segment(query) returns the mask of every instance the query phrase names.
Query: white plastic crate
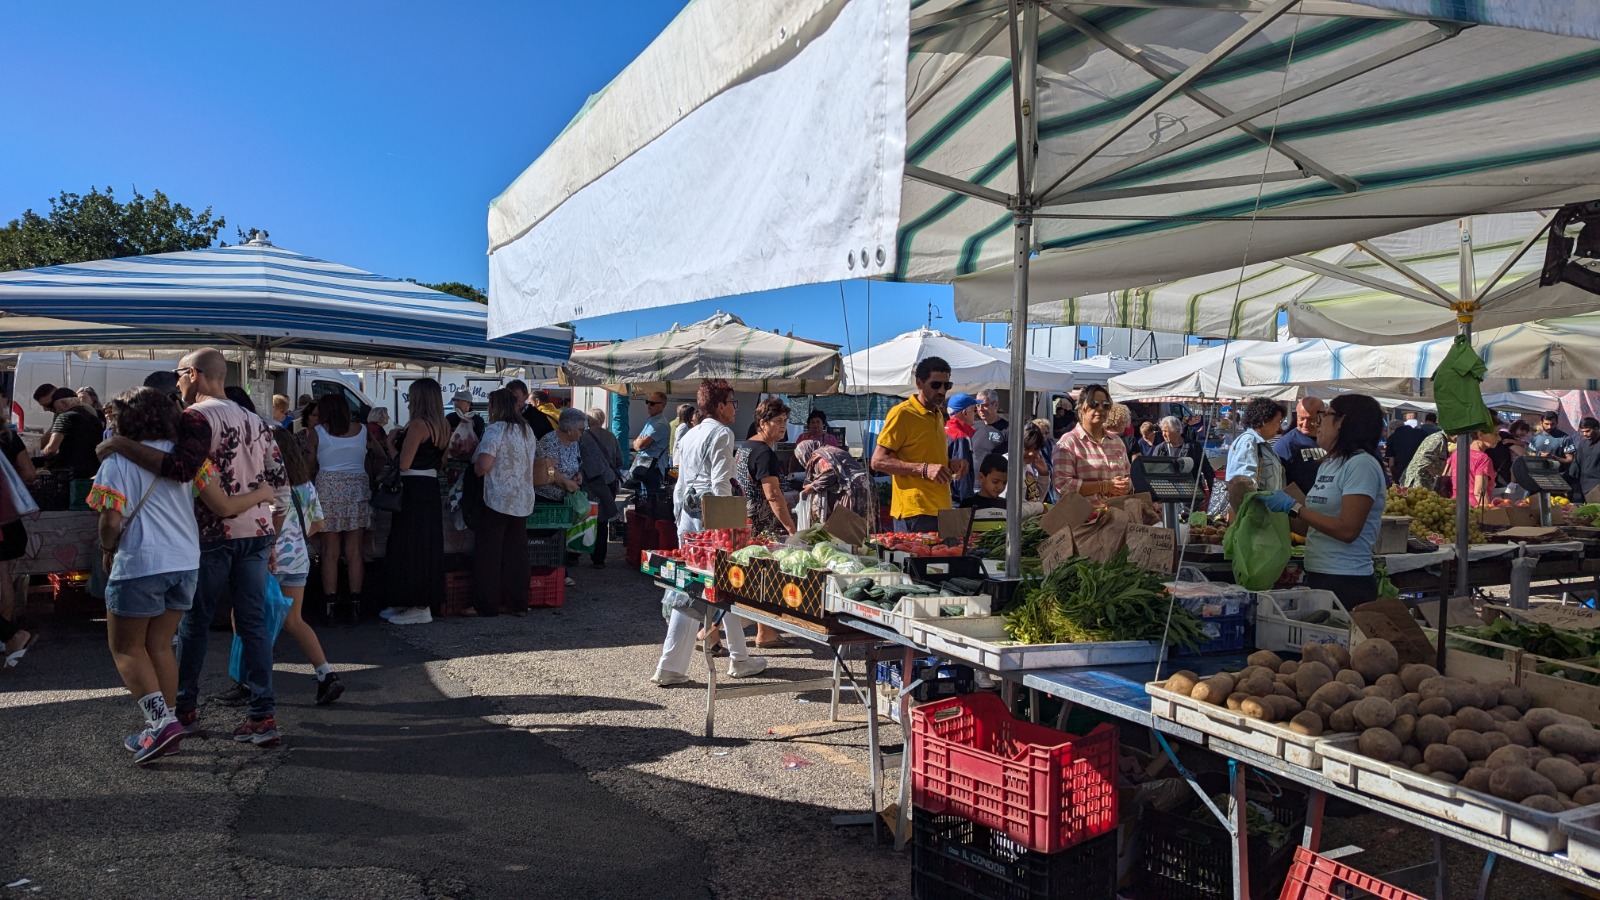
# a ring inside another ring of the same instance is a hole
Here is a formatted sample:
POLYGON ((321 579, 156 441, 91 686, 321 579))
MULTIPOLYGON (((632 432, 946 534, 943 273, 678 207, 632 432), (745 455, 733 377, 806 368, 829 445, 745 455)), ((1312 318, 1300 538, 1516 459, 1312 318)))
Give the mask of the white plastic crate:
POLYGON ((1165 689, 1162 682, 1146 683, 1145 692, 1150 696, 1152 714, 1229 742, 1308 769, 1316 769, 1323 763, 1317 749, 1322 737, 1298 734, 1283 724, 1266 722, 1216 704, 1194 699, 1165 689))
POLYGON ((1333 643, 1349 648, 1353 637, 1359 640, 1362 634, 1354 625, 1349 612, 1332 592, 1305 588, 1259 591, 1256 612, 1256 645, 1258 649, 1299 652, 1305 643, 1333 643), (1309 623, 1307 619, 1323 610, 1351 624, 1344 626, 1309 623))
POLYGON ((894 608, 887 610, 874 604, 855 601, 844 596, 841 591, 856 579, 867 578, 884 585, 910 583, 909 577, 902 573, 866 573, 858 575, 831 575, 824 584, 823 603, 825 611, 847 615, 884 625, 910 638, 913 620, 939 619, 943 614, 943 608, 961 606, 968 617, 987 616, 991 614, 991 599, 988 595, 962 597, 933 594, 904 596, 898 600, 894 608))

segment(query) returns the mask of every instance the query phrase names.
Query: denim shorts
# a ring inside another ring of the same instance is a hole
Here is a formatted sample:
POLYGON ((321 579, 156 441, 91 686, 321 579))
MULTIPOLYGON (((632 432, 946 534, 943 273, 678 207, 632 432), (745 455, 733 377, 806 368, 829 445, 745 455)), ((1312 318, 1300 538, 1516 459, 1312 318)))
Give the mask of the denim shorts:
POLYGON ((106 608, 111 614, 132 618, 150 618, 159 616, 168 611, 188 611, 192 607, 198 580, 198 569, 115 580, 108 583, 105 594, 106 608))
POLYGON ((304 587, 307 583, 309 573, 281 573, 273 575, 281 588, 287 588, 304 587))

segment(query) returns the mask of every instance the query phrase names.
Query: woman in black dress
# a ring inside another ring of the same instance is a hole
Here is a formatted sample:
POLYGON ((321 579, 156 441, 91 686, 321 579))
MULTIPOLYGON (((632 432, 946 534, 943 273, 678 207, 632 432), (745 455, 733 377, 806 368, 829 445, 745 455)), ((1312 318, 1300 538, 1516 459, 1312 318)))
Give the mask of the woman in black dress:
POLYGON ((410 414, 408 425, 394 433, 393 438, 402 474, 401 509, 394 514, 385 556, 394 606, 384 612, 391 625, 428 624, 445 598, 442 508, 438 474, 449 438, 443 410, 442 389, 438 381, 423 377, 410 385, 408 403, 410 414))
MULTIPOLYGON (((17 666, 35 639, 35 634, 17 627, 12 620, 16 613, 16 600, 10 562, 25 555, 27 544, 27 532, 22 522, 18 520, 0 527, 0 645, 0 663, 7 667, 17 666)), ((37 476, 26 446, 18 434, 9 427, 10 399, 0 397, 0 451, 11 464, 26 485, 33 486, 37 476)))

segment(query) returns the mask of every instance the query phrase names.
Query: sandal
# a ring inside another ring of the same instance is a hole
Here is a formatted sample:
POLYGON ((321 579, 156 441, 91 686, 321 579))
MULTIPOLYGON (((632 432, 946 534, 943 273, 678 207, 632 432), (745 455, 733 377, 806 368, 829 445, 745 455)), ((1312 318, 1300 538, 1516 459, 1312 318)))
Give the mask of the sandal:
POLYGON ((756 641, 754 645, 759 649, 778 649, 791 648, 795 646, 794 639, 785 636, 781 636, 765 642, 756 641))
POLYGON ((4 667, 9 668, 16 667, 37 642, 39 636, 37 632, 31 632, 28 639, 21 648, 16 651, 6 655, 4 658, 4 667))

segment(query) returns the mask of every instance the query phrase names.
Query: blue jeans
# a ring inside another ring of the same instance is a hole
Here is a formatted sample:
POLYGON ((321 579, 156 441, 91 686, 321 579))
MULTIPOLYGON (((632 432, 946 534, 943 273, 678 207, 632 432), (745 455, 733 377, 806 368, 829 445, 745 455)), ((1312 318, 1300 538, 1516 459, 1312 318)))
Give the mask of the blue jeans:
POLYGON ((917 533, 936 532, 938 528, 938 515, 917 515, 909 517, 893 519, 893 530, 898 533, 917 533))
POLYGON ((265 583, 270 576, 267 559, 275 537, 256 537, 202 543, 199 576, 193 606, 183 617, 179 628, 177 712, 185 712, 197 708, 199 679, 209 642, 211 624, 225 587, 231 584, 234 628, 242 643, 241 674, 250 694, 249 715, 254 718, 272 717, 276 711, 272 682, 273 641, 267 631, 265 617, 265 583))

